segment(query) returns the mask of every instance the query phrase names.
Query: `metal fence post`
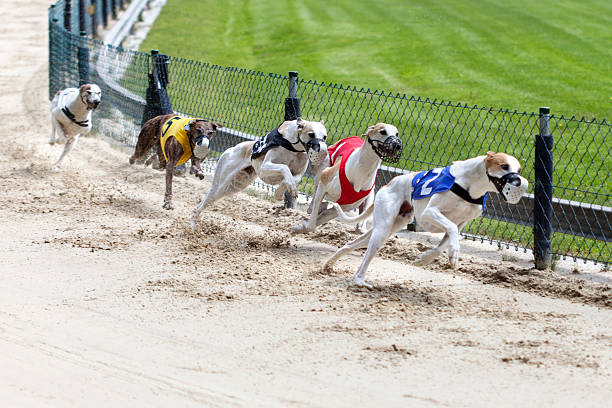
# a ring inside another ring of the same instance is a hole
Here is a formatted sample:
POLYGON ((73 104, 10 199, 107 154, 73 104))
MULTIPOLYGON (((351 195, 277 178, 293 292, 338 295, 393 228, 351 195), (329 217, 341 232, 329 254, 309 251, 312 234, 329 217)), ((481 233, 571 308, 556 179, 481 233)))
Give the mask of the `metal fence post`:
POLYGON ((550 133, 549 123, 550 115, 550 108, 546 107, 541 107, 539 111, 539 134, 536 135, 534 169, 535 176, 534 199, 533 213, 534 221, 534 256, 536 268, 541 270, 550 268, 552 259, 552 247, 551 243, 552 227, 552 219, 553 209, 552 205, 553 185, 553 157, 552 153, 553 141, 553 137, 550 133))
MULTIPOLYGON (((294 120, 301 116, 300 100, 297 96, 298 84, 298 71, 290 71, 288 83, 289 91, 289 96, 285 100, 285 121, 294 120)), ((295 208, 296 204, 296 198, 291 195, 286 191, 284 194, 284 208, 295 208)))
POLYGON ((102 0, 102 9, 101 7, 102 15, 102 21, 104 28, 106 28, 108 24, 108 0, 102 0))
POLYGON ((65 0, 64 9, 64 27, 67 31, 72 32, 71 17, 72 12, 71 7, 71 0, 65 0))
POLYGON ((116 20, 117 18, 117 4, 116 0, 111 0, 111 12, 112 18, 116 20))
POLYGON ((151 118, 161 115, 173 113, 172 107, 169 98, 166 87, 169 82, 168 66, 169 62, 168 55, 160 54, 158 50, 151 50, 152 71, 149 75, 149 85, 146 92, 146 105, 144 111, 141 125, 151 118))
POLYGON ((80 40, 78 49, 77 54, 78 64, 79 82, 79 86, 90 82, 89 69, 89 50, 87 44, 87 35, 86 31, 80 31, 80 40))
POLYGON ((91 0, 90 3, 88 7, 88 13, 91 17, 91 33, 93 38, 97 38, 97 9, 96 4, 98 0, 91 0))
POLYGON ((82 32, 87 32, 87 20, 86 13, 87 15, 87 10, 86 4, 87 0, 79 0, 79 31, 82 32))

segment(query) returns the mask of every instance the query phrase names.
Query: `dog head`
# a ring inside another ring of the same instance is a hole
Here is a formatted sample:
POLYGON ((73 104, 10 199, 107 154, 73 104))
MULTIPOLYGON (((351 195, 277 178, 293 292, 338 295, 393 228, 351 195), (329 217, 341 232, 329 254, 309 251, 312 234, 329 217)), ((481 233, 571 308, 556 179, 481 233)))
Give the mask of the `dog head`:
POLYGON ((377 123, 376 125, 370 126, 362 137, 368 141, 377 155, 381 158, 389 162, 397 162, 401 156, 403 149, 403 145, 402 141, 399 137, 398 129, 393 125, 382 123, 377 123))
POLYGON ((304 147, 310 161, 313 166, 321 164, 328 155, 327 145, 326 144, 327 132, 323 121, 317 122, 305 121, 300 118, 296 120, 298 138, 304 147))
POLYGON ((485 165, 488 178, 505 200, 512 204, 516 204, 527 190, 528 186, 528 181, 520 175, 521 167, 519 161, 514 157, 501 152, 497 153, 489 151, 485 158, 485 165))
POLYGON ((79 87, 79 94, 82 102, 87 106, 87 110, 93 110, 97 109, 101 101, 101 90, 98 85, 94 84, 85 84, 79 87))
POLYGON ((289 121, 285 121, 277 130, 286 140, 299 149, 300 144, 307 154, 310 161, 313 166, 321 164, 328 155, 327 146, 325 142, 327 136, 327 132, 323 121, 318 122, 308 121, 298 118, 297 120, 289 121))
POLYGON ((210 139, 215 133, 217 129, 222 127, 221 124, 214 122, 209 122, 203 119, 191 119, 184 127, 189 139, 193 145, 193 153, 197 158, 202 159, 206 157, 209 151, 210 139))

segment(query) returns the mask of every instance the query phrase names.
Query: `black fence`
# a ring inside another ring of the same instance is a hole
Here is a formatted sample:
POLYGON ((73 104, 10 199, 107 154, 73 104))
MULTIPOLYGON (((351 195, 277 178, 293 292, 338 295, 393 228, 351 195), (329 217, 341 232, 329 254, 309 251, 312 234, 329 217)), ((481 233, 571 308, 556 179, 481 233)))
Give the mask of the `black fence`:
MULTIPOLYGON (((453 161, 485 154, 488 150, 503 151, 518 158, 523 166, 523 174, 530 182, 529 193, 516 205, 508 204, 491 193, 485 214, 465 227, 463 234, 470 238, 524 250, 533 249, 538 267, 548 267, 552 259, 569 257, 608 264, 612 261, 612 204, 610 200, 612 188, 611 124, 603 120, 551 115, 546 107, 537 112, 522 112, 427 99, 395 93, 300 79, 296 77, 214 65, 152 53, 148 54, 106 45, 94 38, 101 25, 128 2, 104 0, 79 1, 60 0, 49 9, 49 97, 60 89, 88 81, 96 82, 102 87, 104 102, 96 117, 96 130, 133 147, 144 118, 171 107, 160 106, 165 98, 176 112, 221 122, 226 128, 214 140, 212 148, 217 154, 240 141, 261 137, 284 120, 287 96, 300 97, 302 117, 312 120, 324 120, 331 142, 344 137, 362 134, 369 126, 378 122, 391 123, 399 129, 405 146, 402 160, 392 168, 383 163, 377 182, 378 187, 385 184, 394 176, 404 172, 448 165, 453 161), (83 9, 88 10, 85 19, 79 16, 83 9), (160 99, 157 91, 168 95, 160 99), (166 72, 161 79, 160 66, 166 72)), ((312 191, 312 178, 305 177, 299 187, 306 195, 312 191)))

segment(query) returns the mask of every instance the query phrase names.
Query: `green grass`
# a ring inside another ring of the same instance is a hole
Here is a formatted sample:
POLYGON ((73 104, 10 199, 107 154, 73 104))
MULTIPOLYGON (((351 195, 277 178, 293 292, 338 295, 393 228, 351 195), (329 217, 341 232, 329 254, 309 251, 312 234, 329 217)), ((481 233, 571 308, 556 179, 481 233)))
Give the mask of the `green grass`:
POLYGON ((430 1, 340 0, 329 2, 314 0, 293 1, 199 0, 169 0, 140 49, 145 52, 155 48, 166 54, 223 65, 281 73, 296 69, 302 78, 380 89, 432 98, 524 111, 535 111, 541 106, 551 106, 552 113, 612 119, 612 90, 609 85, 612 74, 612 2, 606 0, 568 1, 494 0, 430 1))

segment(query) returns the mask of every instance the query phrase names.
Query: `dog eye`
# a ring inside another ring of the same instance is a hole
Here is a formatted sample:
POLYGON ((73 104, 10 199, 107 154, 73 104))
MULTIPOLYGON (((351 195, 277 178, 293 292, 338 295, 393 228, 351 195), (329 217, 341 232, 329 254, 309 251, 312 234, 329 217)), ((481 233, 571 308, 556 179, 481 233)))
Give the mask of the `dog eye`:
POLYGON ((381 135, 386 136, 387 134, 386 130, 384 130, 380 131, 380 133, 381 135))
POLYGON ((505 171, 508 171, 510 168, 511 167, 507 164, 503 164, 502 166, 501 164, 501 169, 505 171))
POLYGON ((326 140, 327 139, 327 135, 323 135, 323 140, 326 140))

